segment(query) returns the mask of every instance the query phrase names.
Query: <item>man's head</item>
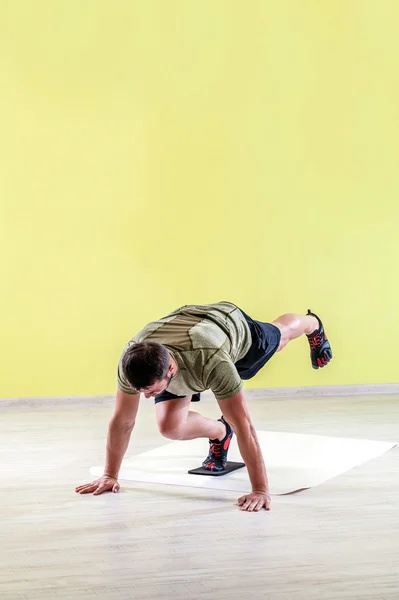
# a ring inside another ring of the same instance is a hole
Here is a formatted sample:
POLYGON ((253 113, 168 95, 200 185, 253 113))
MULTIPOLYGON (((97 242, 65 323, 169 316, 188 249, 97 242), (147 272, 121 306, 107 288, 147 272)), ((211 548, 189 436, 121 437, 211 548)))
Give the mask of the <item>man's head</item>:
POLYGON ((122 368, 126 378, 132 387, 137 390, 144 393, 147 398, 158 395, 167 388, 172 377, 175 373, 169 352, 163 345, 155 342, 143 342, 131 345, 123 356, 122 363, 122 368))

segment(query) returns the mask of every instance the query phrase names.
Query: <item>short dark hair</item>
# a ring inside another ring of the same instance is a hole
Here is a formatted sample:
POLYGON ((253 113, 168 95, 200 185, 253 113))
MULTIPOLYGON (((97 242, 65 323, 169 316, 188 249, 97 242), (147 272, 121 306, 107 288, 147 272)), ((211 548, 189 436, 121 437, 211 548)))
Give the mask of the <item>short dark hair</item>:
POLYGON ((164 379, 166 377, 170 363, 170 356, 166 348, 161 344, 154 342, 140 342, 130 346, 125 353, 122 360, 122 370, 127 380, 134 389, 139 390, 153 385, 156 381, 164 379))

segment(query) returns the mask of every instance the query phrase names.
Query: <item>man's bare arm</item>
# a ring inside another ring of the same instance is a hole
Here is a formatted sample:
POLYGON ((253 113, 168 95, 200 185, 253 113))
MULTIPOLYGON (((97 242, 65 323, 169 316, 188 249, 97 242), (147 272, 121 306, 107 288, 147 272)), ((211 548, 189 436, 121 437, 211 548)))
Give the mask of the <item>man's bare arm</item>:
POLYGON ((104 473, 102 477, 88 484, 76 487, 76 492, 83 494, 88 493, 92 493, 98 495, 106 491, 111 491, 115 492, 119 491, 119 484, 117 480, 121 464, 129 443, 130 437, 134 427, 139 405, 140 394, 133 395, 124 393, 118 388, 116 396, 116 401, 115 410, 109 424, 106 449, 106 457, 104 473))
POLYGON ((252 486, 252 492, 240 498, 239 503, 244 510, 260 510, 263 506, 267 511, 270 507, 270 499, 268 481, 266 469, 261 449, 257 437, 246 403, 243 390, 230 398, 222 400, 217 400, 226 421, 230 423, 237 437, 237 440, 241 455, 246 465, 252 486))
POLYGON ((132 431, 134 427, 136 416, 138 411, 140 395, 130 395, 125 393, 118 389, 116 396, 116 403, 114 415, 112 417, 109 425, 106 450, 106 460, 105 464, 104 475, 117 479, 122 461, 127 449, 132 431))

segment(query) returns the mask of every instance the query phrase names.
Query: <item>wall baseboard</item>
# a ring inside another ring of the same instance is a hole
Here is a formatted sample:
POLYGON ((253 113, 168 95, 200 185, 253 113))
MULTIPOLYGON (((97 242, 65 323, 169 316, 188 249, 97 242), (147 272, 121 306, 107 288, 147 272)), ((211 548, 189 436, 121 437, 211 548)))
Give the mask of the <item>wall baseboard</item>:
POLYGON ((315 386, 301 387, 273 388, 251 389, 245 390, 246 397, 249 399, 268 398, 291 398, 341 396, 378 395, 399 394, 399 383, 391 383, 387 384, 370 384, 348 385, 315 386))
MULTIPOLYGON (((318 398, 322 397, 339 396, 381 395, 394 394, 399 394, 399 383, 390 383, 388 384, 372 384, 344 385, 273 388, 245 389, 245 395, 248 400, 263 399, 275 399, 288 398, 288 399, 309 397, 318 398)), ((0 399, 0 408, 6 408, 61 407, 86 406, 112 405, 116 396, 112 395, 97 396, 54 397, 20 398, 8 398, 0 399)), ((202 402, 214 401, 214 397, 212 393, 208 391, 201 395, 202 402)))

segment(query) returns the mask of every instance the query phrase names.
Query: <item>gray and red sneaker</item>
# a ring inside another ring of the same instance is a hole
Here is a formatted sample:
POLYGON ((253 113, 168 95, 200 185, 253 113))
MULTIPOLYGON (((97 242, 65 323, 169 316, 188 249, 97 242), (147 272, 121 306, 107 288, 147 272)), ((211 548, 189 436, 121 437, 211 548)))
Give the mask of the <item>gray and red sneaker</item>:
POLYGON ((306 334, 308 339, 311 351, 310 353, 311 357, 312 367, 315 369, 321 368, 325 366, 329 363, 333 356, 331 347, 326 335, 322 322, 317 315, 308 310, 307 314, 316 317, 320 327, 310 334, 306 334))
POLYGON ((230 445, 233 435, 233 431, 231 427, 222 416, 219 420, 225 424, 226 428, 226 436, 221 440, 215 439, 213 440, 209 439, 210 449, 207 457, 202 464, 203 468, 213 471, 221 471, 225 469, 227 462, 228 449, 230 445))

